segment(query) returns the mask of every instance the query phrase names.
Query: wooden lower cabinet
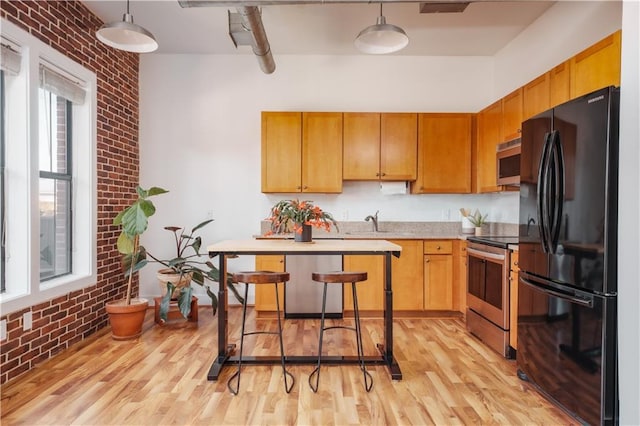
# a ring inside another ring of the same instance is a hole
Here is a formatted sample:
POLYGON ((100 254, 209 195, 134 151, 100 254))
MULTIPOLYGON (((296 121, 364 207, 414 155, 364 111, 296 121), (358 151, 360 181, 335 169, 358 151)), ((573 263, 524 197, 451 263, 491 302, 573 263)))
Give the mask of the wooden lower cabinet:
POLYGON ((393 311, 423 311, 423 240, 393 240, 392 242, 402 246, 402 250, 400 258, 392 257, 393 311))
POLYGON ((467 275, 467 244, 466 240, 454 240, 454 266, 453 289, 453 310, 461 312, 464 315, 466 311, 467 275))
MULTIPOLYGON (((268 312, 276 312, 276 302, 274 288, 272 285, 258 285, 253 287, 255 288, 255 309, 258 314, 268 312)), ((284 255, 257 255, 255 258, 256 271, 265 271, 282 272, 285 270, 284 255)), ((284 312, 284 284, 280 283, 278 286, 278 293, 281 312, 284 312)))
POLYGON ((424 287, 423 306, 424 310, 444 310, 449 311, 453 310, 453 262, 452 247, 453 245, 451 240, 429 240, 424 242, 424 271, 423 275, 424 283, 424 287))
POLYGON ((510 258, 510 275, 509 277, 510 285, 510 343, 509 343, 512 348, 517 350, 517 328, 518 306, 518 278, 519 274, 518 261, 518 251, 512 251, 510 258))
MULTIPOLYGON (((361 314, 369 316, 373 314, 381 316, 384 308, 384 257, 377 255, 345 255, 343 258, 343 269, 346 271, 360 271, 368 273, 368 280, 357 283, 358 304, 361 314)), ((353 313, 353 302, 351 284, 344 284, 344 302, 343 309, 345 313, 353 313)))

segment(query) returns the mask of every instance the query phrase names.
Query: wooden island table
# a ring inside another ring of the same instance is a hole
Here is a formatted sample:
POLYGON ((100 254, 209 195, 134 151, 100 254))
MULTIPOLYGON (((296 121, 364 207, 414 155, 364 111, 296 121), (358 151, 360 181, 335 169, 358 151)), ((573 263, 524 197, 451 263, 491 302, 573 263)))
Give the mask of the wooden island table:
MULTIPOLYGON (((385 257, 384 310, 384 342, 377 344, 380 356, 365 356, 365 363, 369 365, 386 365, 393 380, 402 380, 400 368, 393 354, 393 317, 391 265, 393 256, 399 257, 402 247, 385 240, 356 240, 316 239, 309 243, 294 242, 290 239, 252 239, 248 240, 225 240, 206 247, 210 257, 219 256, 219 264, 220 278, 227 275, 226 260, 229 256, 252 255, 378 255, 385 257)), ((218 311, 218 353, 208 373, 207 380, 217 380, 224 365, 237 365, 239 357, 233 356, 235 344, 228 344, 227 286, 220 283, 218 293, 218 299, 223 306, 218 311)), ((257 356, 251 357, 243 356, 243 364, 280 364, 280 356, 257 356)), ((300 356, 285 356, 285 362, 289 364, 317 364, 317 353, 300 356)), ((358 364, 357 356, 322 356, 322 362, 329 364, 358 364)))

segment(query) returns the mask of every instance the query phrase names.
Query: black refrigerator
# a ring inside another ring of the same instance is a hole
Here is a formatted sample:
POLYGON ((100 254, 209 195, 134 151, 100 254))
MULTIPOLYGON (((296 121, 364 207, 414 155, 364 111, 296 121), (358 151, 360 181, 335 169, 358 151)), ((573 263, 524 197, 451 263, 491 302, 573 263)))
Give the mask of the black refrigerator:
POLYGON ((532 382, 545 396, 585 424, 618 424, 617 319, 617 211, 619 88, 609 87, 562 104, 522 123, 520 207, 519 214, 519 259, 517 365, 519 378, 532 382))

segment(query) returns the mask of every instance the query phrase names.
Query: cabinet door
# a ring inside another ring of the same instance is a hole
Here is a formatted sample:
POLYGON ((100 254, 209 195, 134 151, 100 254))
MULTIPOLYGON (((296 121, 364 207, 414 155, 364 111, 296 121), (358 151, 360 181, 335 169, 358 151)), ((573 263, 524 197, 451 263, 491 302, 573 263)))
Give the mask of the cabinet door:
POLYGON ((467 242, 463 240, 456 240, 454 247, 454 268, 453 291, 453 310, 462 312, 464 316, 466 312, 466 302, 467 280, 467 242))
POLYGON ((549 100, 550 104, 549 107, 551 108, 568 101, 571 99, 571 61, 568 60, 558 65, 549 71, 549 100))
POLYGON ((518 252, 511 252, 511 258, 510 265, 511 263, 509 282, 510 280, 510 345, 512 348, 517 350, 517 334, 518 326, 517 328, 518 306, 518 278, 519 274, 518 261, 518 252))
POLYGON ((391 242, 402 246, 402 253, 400 258, 392 257, 392 263, 393 311, 421 311, 423 307, 423 244, 422 240, 394 240, 391 242))
MULTIPOLYGON (((364 271, 368 273, 368 279, 363 282, 357 283, 357 288, 359 308, 362 314, 366 314, 362 311, 376 311, 366 313, 369 314, 374 313, 378 316, 382 316, 384 305, 384 257, 377 255, 345 255, 343 259, 344 270, 349 271, 364 271)), ((348 311, 353 312, 353 301, 351 288, 351 284, 344 284, 344 312, 348 311)))
MULTIPOLYGON (((277 312, 276 306, 275 291, 273 285, 258 285, 253 287, 255 288, 255 310, 265 312, 277 312)), ((257 271, 263 271, 284 272, 284 256, 280 255, 257 255, 255 258, 255 266, 257 271)), ((284 312, 284 284, 280 283, 278 285, 278 296, 281 311, 284 312)))
POLYGON ((523 89, 519 88, 502 99, 502 131, 503 139, 500 141, 508 141, 520 137, 522 124, 523 110, 523 89))
POLYGON ((477 137, 476 160, 476 190, 481 193, 486 192, 495 192, 501 189, 496 183, 497 174, 496 165, 496 148, 497 144, 503 141, 502 132, 502 101, 500 100, 478 112, 477 121, 477 137))
POLYGON ((471 189, 471 159, 472 137, 472 114, 419 114, 418 129, 418 173, 416 182, 412 186, 412 193, 469 193, 471 189))
POLYGON ((381 149, 380 166, 381 180, 407 180, 412 181, 416 179, 417 175, 417 113, 381 113, 381 149))
POLYGON ((301 160, 302 114, 298 112, 262 112, 262 182, 261 189, 263 193, 278 192, 301 192, 301 160))
POLYGON ((571 98, 575 98, 601 88, 612 85, 615 86, 620 86, 621 50, 621 31, 618 31, 586 49, 571 59, 571 98))
POLYGON ((527 84, 523 88, 523 121, 549 109, 550 107, 550 72, 547 72, 527 84))
POLYGON ((430 255, 424 255, 424 310, 453 310, 453 299, 452 278, 453 264, 452 255, 430 255))
POLYGON ((337 193, 342 192, 342 112, 303 112, 302 139, 302 192, 337 193))
POLYGON ((379 180, 380 164, 380 113, 343 113, 343 180, 379 180))

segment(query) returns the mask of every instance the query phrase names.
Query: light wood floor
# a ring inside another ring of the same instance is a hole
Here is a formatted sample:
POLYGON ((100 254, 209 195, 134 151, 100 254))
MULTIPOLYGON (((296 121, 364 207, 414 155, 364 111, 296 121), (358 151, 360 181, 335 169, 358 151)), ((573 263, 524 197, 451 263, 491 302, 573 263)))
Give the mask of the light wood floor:
MULTIPOLYGON (((364 391, 361 374, 357 366, 327 366, 322 369, 319 392, 315 395, 306 383, 313 366, 291 366, 297 384, 289 395, 284 392, 281 368, 274 366, 245 366, 242 373, 240 395, 232 396, 225 384, 235 368, 226 368, 218 382, 208 382, 206 376, 216 350, 217 320, 204 308, 198 325, 180 322, 163 327, 155 326, 149 311, 142 339, 130 342, 114 342, 106 330, 56 357, 2 388, 1 421, 2 425, 58 425, 67 424, 90 425, 169 425, 221 424, 320 425, 394 425, 523 424, 556 425, 577 423, 516 378, 515 362, 503 359, 467 333, 459 319, 397 319, 394 324, 395 352, 403 373, 403 381, 392 381, 384 367, 369 367, 374 379, 374 388, 369 394, 364 391)), ((319 320, 286 320, 285 325, 285 350, 290 354, 313 354, 316 350, 319 320)), ((278 354, 277 337, 261 335, 245 339, 245 354, 278 354)), ((352 332, 338 330, 325 333, 327 354, 337 354, 336 348, 344 345, 352 356, 356 354, 352 332)), ((375 355, 375 343, 382 341, 382 320, 363 319, 365 354, 375 355)), ((231 309, 229 325, 233 342, 239 333, 240 309, 231 309)), ((255 320, 252 315, 250 324, 261 329, 275 329, 275 320, 255 320)))

